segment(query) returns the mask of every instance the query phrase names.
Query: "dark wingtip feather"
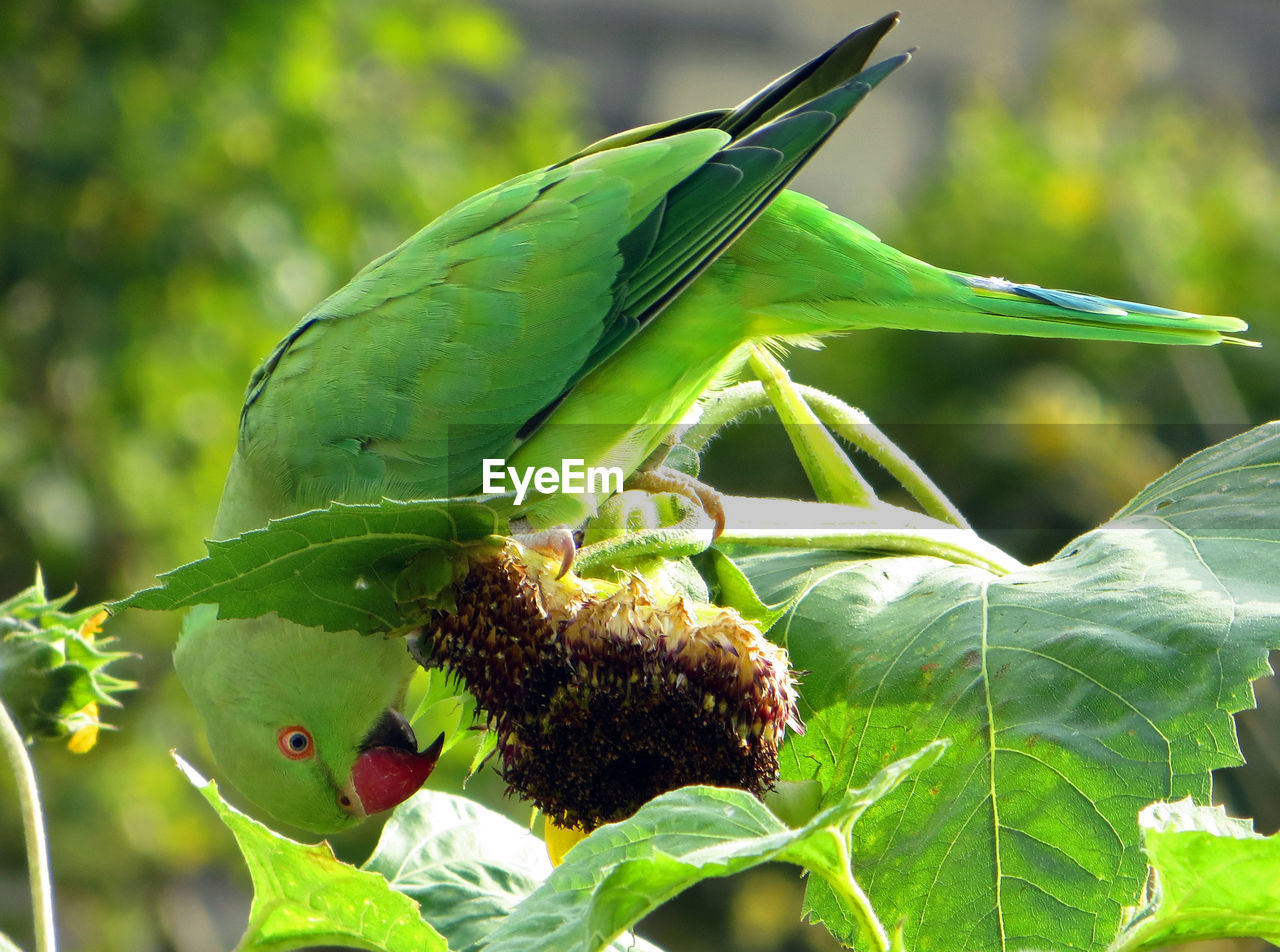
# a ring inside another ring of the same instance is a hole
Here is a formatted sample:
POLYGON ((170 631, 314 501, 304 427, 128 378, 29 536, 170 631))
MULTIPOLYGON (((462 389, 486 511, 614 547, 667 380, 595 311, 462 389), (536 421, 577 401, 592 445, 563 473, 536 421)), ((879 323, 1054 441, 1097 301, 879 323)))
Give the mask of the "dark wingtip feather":
POLYGON ((736 137, 764 124, 774 118, 845 84, 864 68, 876 46, 898 22, 899 14, 894 12, 851 32, 824 52, 786 74, 729 112, 719 127, 736 137))
POLYGON ((901 13, 894 11, 867 25, 853 31, 822 53, 776 80, 764 89, 732 109, 709 110, 673 120, 655 123, 614 134, 591 144, 556 164, 565 165, 588 155, 653 139, 671 136, 696 129, 718 128, 728 132, 735 139, 750 133, 783 114, 844 86, 863 69, 878 43, 899 21, 901 13))

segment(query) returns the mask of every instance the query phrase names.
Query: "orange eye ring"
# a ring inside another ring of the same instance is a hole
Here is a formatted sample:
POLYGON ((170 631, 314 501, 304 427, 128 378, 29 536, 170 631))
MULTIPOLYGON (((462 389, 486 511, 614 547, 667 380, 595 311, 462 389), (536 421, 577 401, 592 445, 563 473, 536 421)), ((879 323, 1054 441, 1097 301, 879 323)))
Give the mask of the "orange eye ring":
POLYGON ((309 758, 314 754, 315 748, 313 737, 307 729, 300 725, 291 725, 282 728, 278 731, 277 738, 279 749, 286 757, 292 760, 301 760, 309 758))

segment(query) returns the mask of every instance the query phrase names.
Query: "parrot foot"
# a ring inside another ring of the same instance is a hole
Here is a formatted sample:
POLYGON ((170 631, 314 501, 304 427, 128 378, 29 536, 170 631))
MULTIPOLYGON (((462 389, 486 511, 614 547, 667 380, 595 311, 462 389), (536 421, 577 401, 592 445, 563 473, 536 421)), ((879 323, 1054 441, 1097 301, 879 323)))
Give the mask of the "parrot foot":
POLYGON ((654 493, 667 492, 682 495, 697 504, 714 521, 713 540, 721 535, 725 527, 724 497, 719 491, 694 477, 670 467, 660 465, 654 468, 636 471, 626 481, 625 488, 642 490, 654 493))
POLYGON ((567 526, 560 525, 545 530, 533 532, 514 532, 511 537, 524 546, 552 559, 560 562, 561 568, 556 578, 562 578, 572 566, 576 553, 576 545, 573 533, 567 526))

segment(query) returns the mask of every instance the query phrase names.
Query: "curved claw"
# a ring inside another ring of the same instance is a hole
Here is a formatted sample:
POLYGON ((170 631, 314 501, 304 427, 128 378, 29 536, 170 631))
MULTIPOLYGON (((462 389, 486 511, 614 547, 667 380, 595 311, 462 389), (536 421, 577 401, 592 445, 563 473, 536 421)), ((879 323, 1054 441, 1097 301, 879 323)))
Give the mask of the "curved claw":
POLYGON ((528 548, 559 562, 561 567, 556 579, 562 578, 572 567, 576 553, 576 545, 571 531, 566 525, 560 525, 538 532, 513 534, 512 538, 528 548))
POLYGON ((713 541, 721 535, 725 528, 725 513, 722 494, 714 488, 692 476, 665 466, 659 466, 653 469, 636 471, 627 479, 626 488, 643 490, 654 493, 667 492, 679 494, 693 501, 713 520, 714 526, 712 536, 713 541))

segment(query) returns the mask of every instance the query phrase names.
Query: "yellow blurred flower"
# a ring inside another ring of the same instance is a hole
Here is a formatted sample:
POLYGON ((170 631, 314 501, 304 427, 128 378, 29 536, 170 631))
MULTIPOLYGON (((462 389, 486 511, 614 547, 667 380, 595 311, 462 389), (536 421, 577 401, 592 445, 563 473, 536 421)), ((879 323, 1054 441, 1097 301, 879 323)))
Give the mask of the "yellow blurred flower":
MULTIPOLYGON (((95 746, 98 736, 100 724, 98 703, 91 701, 73 716, 74 721, 83 721, 82 725, 74 730, 68 739, 67 746, 72 753, 85 754, 95 746)), ((86 623, 86 627, 99 618, 105 616, 105 612, 86 623)))
POLYGON ((574 845, 586 837, 587 833, 577 828, 567 828, 557 825, 551 818, 547 816, 544 827, 544 840, 550 860, 554 866, 560 865, 565 855, 574 845))
POLYGON ((108 611, 102 610, 91 617, 82 624, 79 630, 80 635, 88 640, 92 640, 97 635, 101 633, 103 624, 108 617, 108 611))

